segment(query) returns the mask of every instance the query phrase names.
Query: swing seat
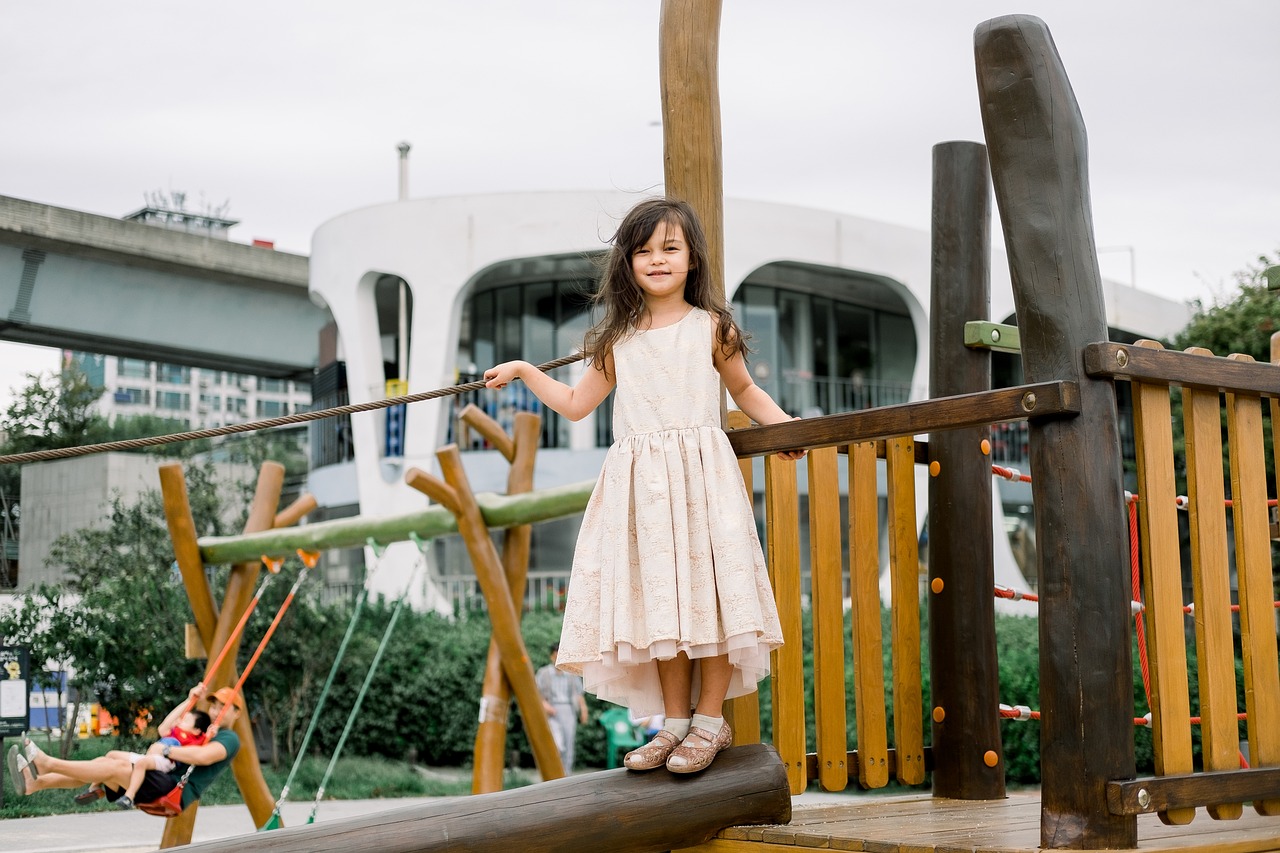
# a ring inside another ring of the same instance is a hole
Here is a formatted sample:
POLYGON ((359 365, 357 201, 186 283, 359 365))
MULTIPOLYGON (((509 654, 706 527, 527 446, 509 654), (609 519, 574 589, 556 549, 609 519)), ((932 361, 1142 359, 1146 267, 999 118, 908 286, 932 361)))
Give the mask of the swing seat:
POLYGON ((175 817, 181 814, 183 810, 182 803, 182 796, 185 785, 181 783, 153 802, 136 804, 136 808, 150 815, 167 818, 175 817))

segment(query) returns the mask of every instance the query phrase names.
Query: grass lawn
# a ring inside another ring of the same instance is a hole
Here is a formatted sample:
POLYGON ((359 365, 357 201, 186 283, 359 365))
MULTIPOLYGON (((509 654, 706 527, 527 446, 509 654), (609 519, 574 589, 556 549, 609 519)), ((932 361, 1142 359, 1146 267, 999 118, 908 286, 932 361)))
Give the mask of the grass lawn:
MULTIPOLYGON (((470 775, 460 770, 456 778, 440 778, 435 774, 425 774, 407 763, 378 757, 344 757, 339 760, 325 791, 325 799, 358 799, 465 795, 470 793, 470 775)), ((97 809, 115 808, 103 800, 87 807, 75 805, 73 797, 81 789, 45 791, 30 797, 21 797, 15 791, 5 771, 4 807, 0 807, 0 819, 60 814, 97 809)), ((329 757, 305 758, 295 778, 290 793, 290 802, 313 801, 319 783, 328 765, 329 757)), ((242 803, 242 799, 231 772, 225 772, 203 795, 202 802, 209 805, 242 803)), ((115 737, 98 737, 75 741, 71 759, 91 759, 117 747, 115 737)), ((264 764, 263 773, 269 788, 279 794, 292 763, 276 769, 264 764)), ((46 744, 41 734, 32 737, 47 753, 56 754, 57 744, 46 744)), ((509 788, 524 785, 527 781, 515 775, 508 783, 509 788)), ((3 745, 5 751, 18 740, 9 738, 3 745)))

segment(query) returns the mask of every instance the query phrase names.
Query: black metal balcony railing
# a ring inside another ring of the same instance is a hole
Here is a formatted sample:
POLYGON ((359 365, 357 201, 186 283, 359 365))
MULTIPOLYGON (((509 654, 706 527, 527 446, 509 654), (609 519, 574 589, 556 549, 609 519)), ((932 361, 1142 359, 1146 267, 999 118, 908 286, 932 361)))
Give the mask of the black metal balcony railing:
MULTIPOLYGON (((315 421, 308 424, 308 440, 310 447, 311 465, 313 469, 354 460, 354 447, 352 437, 350 415, 344 415, 315 421)), ((315 399, 312 404, 312 409, 320 410, 349 404, 349 393, 344 388, 315 399)))

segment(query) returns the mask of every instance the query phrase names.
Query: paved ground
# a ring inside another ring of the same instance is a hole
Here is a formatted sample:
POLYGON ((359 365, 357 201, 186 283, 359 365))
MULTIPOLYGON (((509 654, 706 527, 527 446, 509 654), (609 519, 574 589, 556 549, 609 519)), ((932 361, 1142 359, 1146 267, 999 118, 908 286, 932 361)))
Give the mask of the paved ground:
MULTIPOLYGON (((120 853, 139 853, 158 849, 164 821, 137 811, 95 810, 87 813, 0 821, 0 849, 7 853, 77 853, 81 851, 120 853)), ((253 833, 254 829, 246 808, 241 805, 201 806, 192 841, 199 842, 253 833)), ((432 798, 391 799, 347 801, 326 801, 317 813, 317 822, 347 818, 429 802, 432 798)), ((310 811, 311 803, 285 803, 283 816, 286 826, 303 825, 310 811)))
MULTIPOLYGON (((86 813, 34 818, 0 820, 0 850, 4 853, 140 853, 157 850, 164 821, 136 811, 95 810, 86 813)), ((254 831, 246 808, 241 805, 200 807, 193 843, 248 834, 254 831)), ((316 823, 355 817, 438 800, 441 798, 402 798, 392 799, 344 801, 325 801, 317 813, 316 823)), ((282 812, 286 826, 303 826, 310 811, 311 803, 286 803, 282 812)), ((795 803, 813 803, 847 798, 843 795, 806 794, 795 799, 795 803)))

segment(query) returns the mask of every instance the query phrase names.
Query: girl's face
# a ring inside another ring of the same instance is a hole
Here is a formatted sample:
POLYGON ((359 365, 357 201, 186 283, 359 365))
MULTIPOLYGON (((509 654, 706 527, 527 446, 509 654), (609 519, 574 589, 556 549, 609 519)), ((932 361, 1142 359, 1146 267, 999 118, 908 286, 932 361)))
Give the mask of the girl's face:
POLYGON ((646 303, 673 298, 683 299, 686 280, 691 267, 690 252, 681 225, 676 222, 665 222, 658 225, 645 243, 634 250, 631 257, 632 270, 634 279, 644 295, 646 303))

